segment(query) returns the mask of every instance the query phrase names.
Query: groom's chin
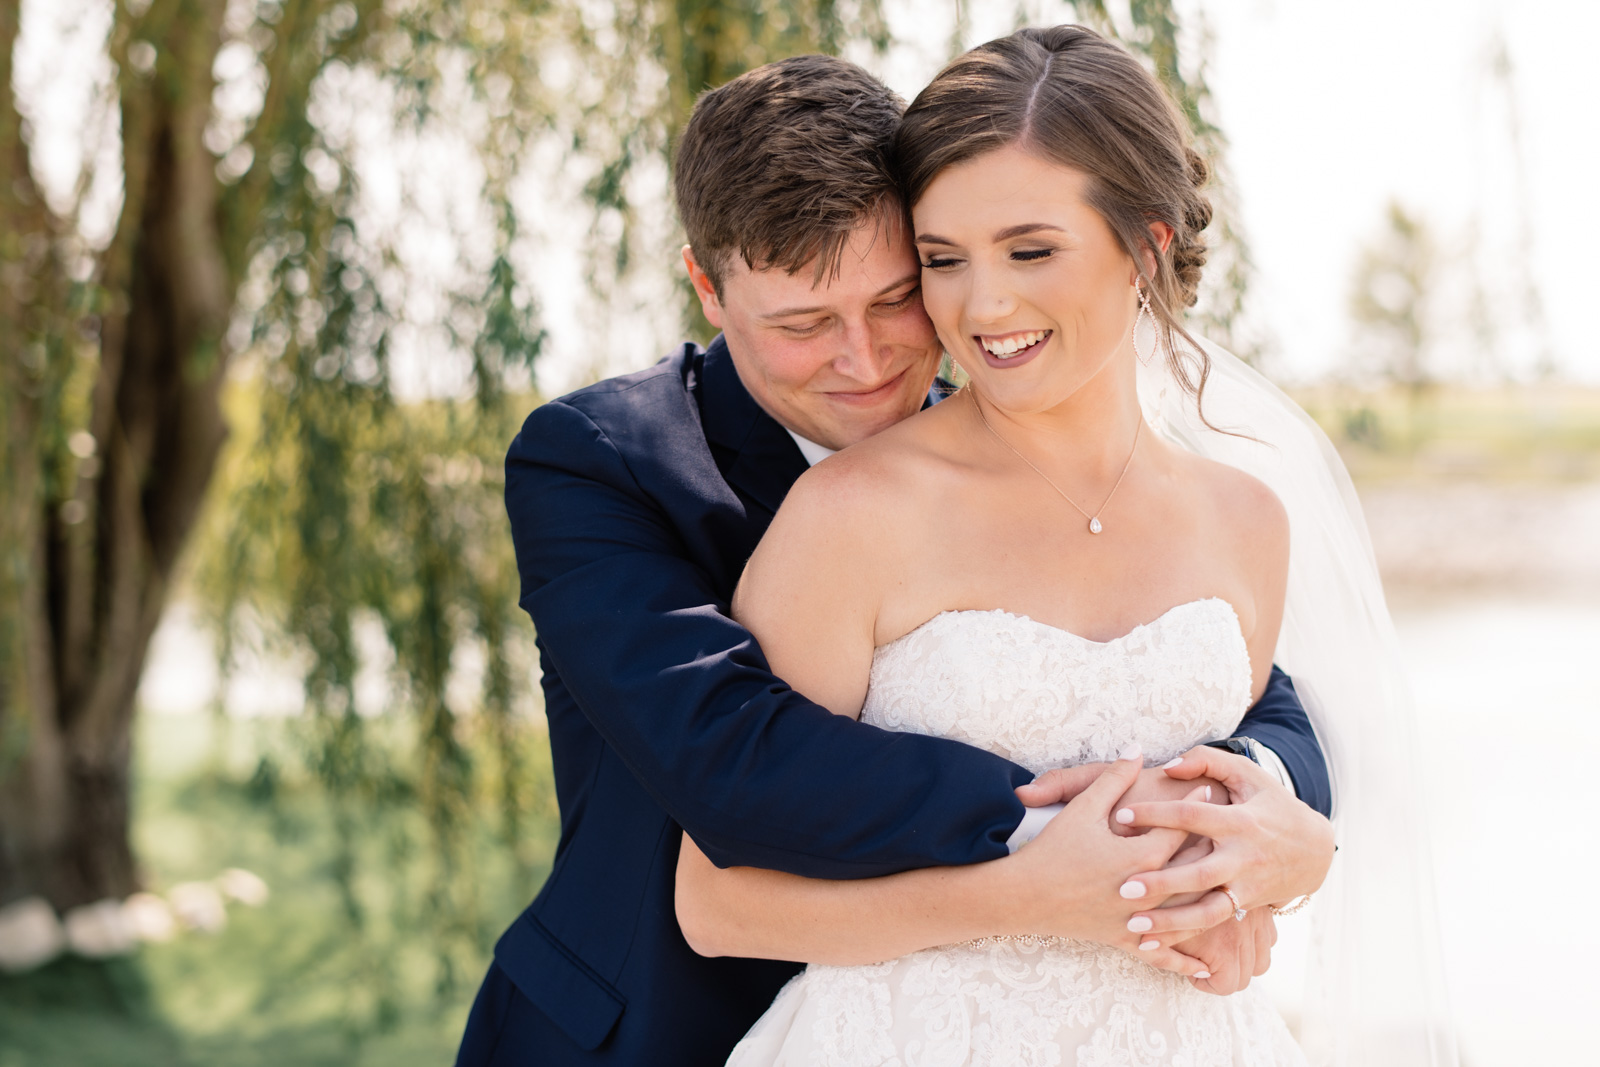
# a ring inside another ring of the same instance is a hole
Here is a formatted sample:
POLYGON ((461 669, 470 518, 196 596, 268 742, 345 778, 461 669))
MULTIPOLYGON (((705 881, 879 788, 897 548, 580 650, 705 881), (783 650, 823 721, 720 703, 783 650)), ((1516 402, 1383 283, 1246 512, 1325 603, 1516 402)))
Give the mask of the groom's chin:
POLYGON ((921 402, 911 403, 899 397, 891 401, 869 407, 825 401, 826 410, 818 421, 826 425, 827 439, 826 444, 831 448, 840 449, 859 443, 897 424, 917 411, 921 402))
POLYGON ((884 388, 867 393, 833 392, 822 395, 812 418, 827 433, 829 447, 841 448, 858 443, 899 423, 922 408, 932 381, 909 371, 888 382, 884 388))

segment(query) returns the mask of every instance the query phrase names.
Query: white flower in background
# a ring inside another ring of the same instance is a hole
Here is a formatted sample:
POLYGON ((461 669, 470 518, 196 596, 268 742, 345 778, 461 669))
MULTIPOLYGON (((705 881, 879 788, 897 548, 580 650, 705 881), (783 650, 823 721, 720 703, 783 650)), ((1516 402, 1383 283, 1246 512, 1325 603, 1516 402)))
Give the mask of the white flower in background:
POLYGON ((168 894, 168 900, 179 922, 188 928, 208 933, 218 932, 226 926, 227 915, 223 897, 216 887, 208 882, 187 882, 173 886, 168 894))
POLYGON ((225 897, 250 907, 260 907, 268 900, 270 892, 265 881, 253 872, 238 868, 230 868, 222 872, 215 880, 217 886, 225 897))
POLYGON ((38 967, 58 956, 66 944, 66 934, 52 907, 42 898, 35 896, 16 901, 0 909, 0 972, 17 973, 38 967))
POLYGON ((152 893, 142 892, 131 895, 123 905, 124 920, 135 937, 145 942, 164 942, 170 940, 176 932, 176 922, 172 909, 166 900, 152 893))
POLYGON ((109 898, 95 903, 72 909, 65 914, 64 922, 68 947, 79 956, 96 959, 126 954, 135 947, 135 935, 124 917, 122 902, 109 898))

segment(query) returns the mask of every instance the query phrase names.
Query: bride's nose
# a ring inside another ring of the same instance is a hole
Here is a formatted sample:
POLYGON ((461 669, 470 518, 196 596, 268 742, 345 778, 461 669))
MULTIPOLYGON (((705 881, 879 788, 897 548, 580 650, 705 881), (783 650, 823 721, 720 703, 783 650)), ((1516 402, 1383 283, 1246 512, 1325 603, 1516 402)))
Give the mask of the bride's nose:
POLYGON ((998 272, 987 267, 974 263, 968 270, 969 283, 965 303, 966 316, 973 324, 982 326, 1002 322, 1016 311, 1018 303, 1013 293, 998 272))

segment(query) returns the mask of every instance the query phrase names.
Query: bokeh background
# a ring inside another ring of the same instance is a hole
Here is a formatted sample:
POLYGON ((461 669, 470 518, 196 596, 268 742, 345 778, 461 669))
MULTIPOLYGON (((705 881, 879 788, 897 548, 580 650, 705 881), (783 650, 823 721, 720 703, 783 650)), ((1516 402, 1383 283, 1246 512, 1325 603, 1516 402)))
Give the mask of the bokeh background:
MULTIPOLYGON (((820 49, 856 58, 909 98, 955 52, 1024 24, 1083 20, 1120 36, 1170 87, 1217 164, 1215 250, 1197 323, 1292 391, 1329 432, 1356 476, 1413 678, 1443 937, 1464 1058, 1472 1066, 1584 1062, 1600 933, 1560 914, 1600 876, 1580 785, 1600 732, 1592 663, 1600 642, 1600 351, 1589 322, 1596 277, 1580 207, 1600 161, 1592 126, 1600 94, 1587 72, 1600 9, 1581 0, 798 0, 0 0, 0 1065, 448 1063, 494 938, 539 887, 555 840, 555 817, 532 652, 499 498, 501 455, 522 416, 542 398, 651 361, 683 335, 707 339, 676 270, 679 235, 667 195, 673 139, 697 92, 771 58, 820 49)), ((1273 986, 1292 1018, 1295 988, 1273 986)))

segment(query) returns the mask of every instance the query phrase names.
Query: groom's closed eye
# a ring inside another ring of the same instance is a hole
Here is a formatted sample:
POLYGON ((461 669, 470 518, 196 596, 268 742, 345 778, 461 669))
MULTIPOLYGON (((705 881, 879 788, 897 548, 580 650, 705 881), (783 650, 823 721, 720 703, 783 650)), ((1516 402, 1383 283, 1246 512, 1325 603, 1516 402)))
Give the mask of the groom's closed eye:
POLYGON ((912 286, 900 299, 886 302, 879 307, 893 312, 907 307, 914 303, 920 295, 920 285, 912 286))

